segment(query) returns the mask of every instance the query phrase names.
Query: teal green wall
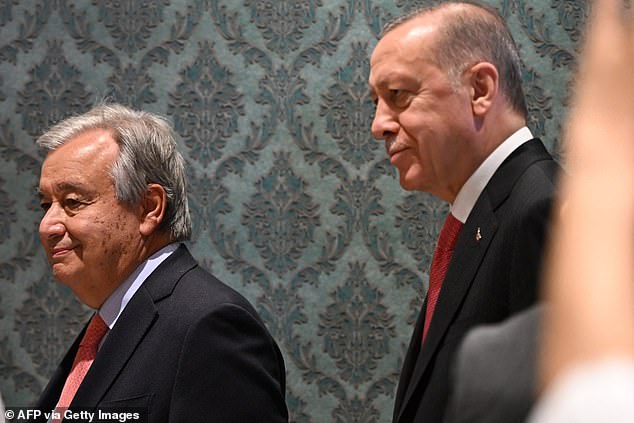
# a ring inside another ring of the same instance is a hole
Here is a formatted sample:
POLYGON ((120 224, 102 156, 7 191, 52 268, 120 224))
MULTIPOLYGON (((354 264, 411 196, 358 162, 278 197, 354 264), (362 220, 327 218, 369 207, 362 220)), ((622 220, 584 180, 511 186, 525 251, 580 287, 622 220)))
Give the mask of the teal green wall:
MULTIPOLYGON (((427 284, 427 270, 435 239, 448 206, 425 194, 403 192, 381 144, 373 140, 369 130, 374 110, 367 94, 368 59, 382 25, 390 18, 426 1, 346 0, 174 0, 136 1, 0 0, 0 389, 7 405, 31 405, 89 313, 68 291, 53 281, 36 235, 40 212, 35 192, 41 159, 33 141, 49 124, 107 98, 165 115, 175 123, 189 167, 191 204, 196 232, 190 244, 196 257, 217 276, 246 295, 254 303, 284 352, 288 375, 288 402, 293 422, 389 422, 398 372, 427 284), (128 5, 125 14, 113 5, 128 5)), ((507 0, 491 2, 506 18, 522 50, 531 129, 556 153, 579 39, 585 18, 585 1, 507 0)))

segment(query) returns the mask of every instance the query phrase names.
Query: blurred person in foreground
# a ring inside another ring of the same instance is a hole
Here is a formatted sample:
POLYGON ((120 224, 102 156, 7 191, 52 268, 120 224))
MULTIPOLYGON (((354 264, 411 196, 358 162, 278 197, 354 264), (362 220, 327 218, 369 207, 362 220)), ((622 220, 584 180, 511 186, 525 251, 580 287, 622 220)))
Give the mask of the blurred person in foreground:
POLYGON ((634 16, 631 10, 624 9, 622 0, 596 0, 580 67, 576 97, 566 135, 568 174, 563 180, 561 201, 564 210, 557 220, 545 278, 545 293, 550 307, 544 315, 539 365, 542 395, 531 421, 537 423, 566 422, 573 423, 598 422, 622 423, 634 421, 634 16))
POLYGON ((450 390, 449 371, 458 345, 467 331, 478 324, 499 322, 533 304, 538 296, 538 278, 559 166, 526 126, 527 111, 521 84, 521 64, 517 48, 505 23, 495 10, 469 2, 448 2, 418 10, 398 19, 387 26, 371 57, 369 87, 377 109, 372 126, 373 137, 384 141, 391 163, 399 170, 401 187, 427 192, 451 204, 451 209, 441 231, 431 265, 429 288, 406 354, 396 395, 393 422, 442 422, 450 390))
POLYGON ((624 22, 619 0, 599 0, 590 23, 585 50, 582 56, 575 97, 565 135, 568 171, 562 179, 562 189, 557 208, 556 221, 544 284, 547 305, 536 306, 501 323, 476 328, 469 333, 461 346, 453 370, 454 388, 445 423, 501 423, 526 421, 538 398, 540 372, 549 392, 535 411, 534 422, 634 422, 634 247, 634 42, 631 17, 624 22))
POLYGON ((150 422, 284 422, 288 420, 285 402, 285 371, 282 357, 275 342, 251 305, 240 295, 200 267, 183 243, 191 235, 191 224, 187 201, 185 163, 177 148, 174 132, 165 120, 155 115, 112 104, 99 106, 82 115, 66 119, 54 126, 38 139, 37 144, 47 151, 39 180, 39 196, 44 213, 39 228, 41 241, 56 279, 71 288, 79 300, 96 311, 70 348, 40 398, 37 407, 47 413, 56 409, 63 421, 67 409, 92 411, 139 412, 150 422))

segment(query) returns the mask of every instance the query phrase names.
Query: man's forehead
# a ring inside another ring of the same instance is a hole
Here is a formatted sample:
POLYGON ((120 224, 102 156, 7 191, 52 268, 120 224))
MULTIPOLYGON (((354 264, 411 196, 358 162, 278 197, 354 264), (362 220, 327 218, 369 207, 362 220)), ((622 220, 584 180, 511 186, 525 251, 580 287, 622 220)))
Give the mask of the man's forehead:
POLYGON ((384 88, 394 81, 409 82, 414 82, 417 80, 414 75, 412 75, 405 69, 394 67, 388 68, 386 67, 385 71, 380 70, 380 68, 378 72, 373 72, 371 71, 369 80, 369 84, 371 88, 375 88, 379 89, 384 88))
POLYGON ((48 153, 42 165, 39 184, 39 191, 49 194, 66 192, 89 193, 104 189, 111 183, 110 171, 116 158, 119 146, 105 132, 84 133, 73 138, 66 143, 48 153))
POLYGON ((95 129, 91 129, 78 134, 67 141, 67 142, 58 148, 61 149, 67 147, 81 150, 86 153, 108 151, 106 150, 118 149, 118 145, 114 139, 110 131, 96 127, 95 129))
POLYGON ((58 181, 52 181, 48 184, 46 184, 47 180, 41 179, 37 190, 38 196, 42 197, 50 191, 54 193, 69 192, 73 192, 86 194, 94 191, 94 187, 87 181, 71 176, 58 181))
POLYGON ((427 13, 412 18, 409 20, 400 24, 385 34, 379 42, 388 39, 394 38, 399 40, 408 45, 417 40, 426 38, 438 29, 443 19, 441 15, 436 13, 427 13))
POLYGON ((375 50, 376 55, 373 54, 370 67, 369 86, 379 88, 389 84, 394 81, 398 81, 406 83, 412 83, 419 82, 425 72, 426 66, 436 64, 424 45, 417 48, 411 48, 395 45, 391 49, 375 50))
POLYGON ((426 19, 421 18, 412 20, 410 24, 403 24, 403 33, 400 38, 409 44, 413 41, 420 40, 425 40, 432 36, 432 35, 437 29, 437 25, 433 22, 426 19))
POLYGON ((90 186, 83 180, 76 179, 71 177, 72 178, 52 184, 56 190, 63 191, 75 190, 84 191, 90 190, 90 186))
POLYGON ((428 56, 437 34, 437 26, 433 24, 417 23, 418 19, 415 21, 405 23, 389 32, 378 42, 371 56, 370 63, 371 68, 383 61, 397 61, 407 63, 411 63, 425 58, 428 56))
POLYGON ((70 139, 65 143, 54 149, 48 152, 42 165, 42 174, 48 168, 56 168, 62 166, 78 167, 81 168, 87 166, 92 168, 106 166, 112 163, 115 159, 119 151, 119 147, 112 137, 109 132, 97 129, 84 132, 70 139))

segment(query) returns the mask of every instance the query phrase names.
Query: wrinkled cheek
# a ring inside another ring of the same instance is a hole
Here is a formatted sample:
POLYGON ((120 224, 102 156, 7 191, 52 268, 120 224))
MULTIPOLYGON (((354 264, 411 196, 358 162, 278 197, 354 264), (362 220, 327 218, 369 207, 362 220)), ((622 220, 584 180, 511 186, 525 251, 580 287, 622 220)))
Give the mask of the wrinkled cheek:
POLYGON ((134 234, 126 224, 121 222, 116 222, 104 231, 104 234, 99 243, 99 248, 102 254, 101 262, 100 264, 104 266, 110 266, 110 263, 116 263, 121 257, 126 255, 133 247, 135 240, 134 234))
MULTIPOLYGON (((100 245, 100 249, 103 253, 104 256, 107 257, 111 256, 112 252, 111 243, 111 232, 107 232, 101 240, 100 245)), ((103 264, 105 263, 100 263, 103 264)))

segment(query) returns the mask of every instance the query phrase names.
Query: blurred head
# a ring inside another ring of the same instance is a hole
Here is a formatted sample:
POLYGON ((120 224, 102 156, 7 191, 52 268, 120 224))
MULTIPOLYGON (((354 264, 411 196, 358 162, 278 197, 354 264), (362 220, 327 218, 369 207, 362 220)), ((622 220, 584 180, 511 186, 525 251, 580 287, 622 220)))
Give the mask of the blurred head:
POLYGON ((187 240, 192 230, 187 204, 184 161, 177 151, 173 130, 162 118, 148 113, 133 111, 117 104, 97 107, 85 114, 67 119, 57 124, 37 140, 38 145, 48 151, 41 170, 39 193, 45 214, 40 225, 40 237, 56 277, 71 287, 82 301, 94 307, 99 307, 103 301, 143 260, 169 242, 187 240))
POLYGON ((520 60, 513 41, 502 19, 489 9, 466 3, 445 3, 434 7, 417 10, 389 24, 372 54, 369 86, 377 107, 372 132, 374 137, 385 142, 391 162, 399 169, 401 185, 406 189, 426 191, 451 202, 465 181, 496 146, 525 122, 526 109, 521 86, 520 60))

